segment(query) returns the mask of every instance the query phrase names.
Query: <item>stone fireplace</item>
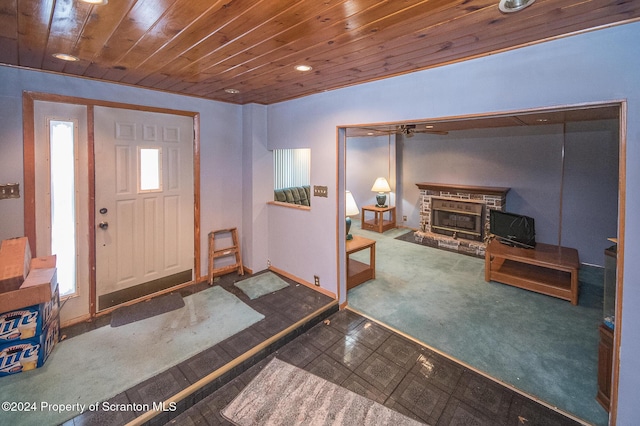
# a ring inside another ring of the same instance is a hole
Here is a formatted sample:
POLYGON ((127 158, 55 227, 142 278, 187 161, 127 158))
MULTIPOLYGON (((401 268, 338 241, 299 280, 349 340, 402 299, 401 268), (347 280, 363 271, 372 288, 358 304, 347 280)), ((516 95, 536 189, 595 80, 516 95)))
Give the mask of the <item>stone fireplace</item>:
POLYGON ((420 193, 420 229, 415 232, 415 240, 420 243, 426 245, 480 257, 484 257, 486 244, 485 239, 488 232, 490 210, 497 210, 504 211, 506 204, 506 195, 510 188, 457 185, 430 183, 417 183, 420 193))

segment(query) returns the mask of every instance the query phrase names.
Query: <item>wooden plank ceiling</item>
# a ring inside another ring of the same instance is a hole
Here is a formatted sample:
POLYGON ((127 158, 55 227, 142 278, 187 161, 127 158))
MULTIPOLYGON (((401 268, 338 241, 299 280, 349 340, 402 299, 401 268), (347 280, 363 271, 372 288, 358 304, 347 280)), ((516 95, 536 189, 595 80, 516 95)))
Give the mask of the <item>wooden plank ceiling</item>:
POLYGON ((268 104, 485 55, 588 29, 634 20, 640 18, 640 0, 539 0, 521 12, 505 14, 499 11, 496 0, 109 0, 107 5, 90 5, 77 0, 2 0, 0 7, 0 63, 86 77, 241 104, 250 103, 268 104), (53 57, 53 53, 66 53, 80 58, 77 62, 66 62, 53 57), (305 73, 293 69, 298 64, 310 65, 314 69, 305 73), (227 93, 226 89, 234 89, 240 93, 227 93))

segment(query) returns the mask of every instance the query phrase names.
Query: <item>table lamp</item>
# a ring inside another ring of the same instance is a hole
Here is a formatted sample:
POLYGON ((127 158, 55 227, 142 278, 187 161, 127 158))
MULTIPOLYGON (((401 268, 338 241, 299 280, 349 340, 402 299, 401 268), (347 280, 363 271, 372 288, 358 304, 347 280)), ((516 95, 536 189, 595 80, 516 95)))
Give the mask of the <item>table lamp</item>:
POLYGON ((377 207, 387 207, 386 202, 386 196, 385 192, 391 192, 390 186, 387 181, 384 177, 378 177, 375 182, 371 190, 371 191, 379 193, 376 195, 377 207))
POLYGON ((346 208, 346 240, 350 240, 354 237, 349 233, 351 225, 351 218, 348 216, 359 215, 359 209, 351 192, 347 190, 345 192, 346 198, 345 196, 346 208))

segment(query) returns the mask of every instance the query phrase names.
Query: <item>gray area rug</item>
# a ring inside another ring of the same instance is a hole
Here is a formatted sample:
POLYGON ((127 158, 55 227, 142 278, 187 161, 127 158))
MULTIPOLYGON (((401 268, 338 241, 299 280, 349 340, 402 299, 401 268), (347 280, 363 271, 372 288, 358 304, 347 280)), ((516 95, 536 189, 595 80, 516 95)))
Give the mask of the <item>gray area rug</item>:
POLYGON ((422 424, 384 406, 278 359, 273 359, 222 412, 223 416, 234 424, 241 426, 268 425, 303 425, 307 426, 362 425, 422 425, 422 424))
POLYGON ((239 288, 252 300, 284 288, 290 285, 287 283, 277 275, 271 272, 265 272, 237 282, 233 284, 239 288))
POLYGON ((185 305, 183 298, 179 293, 173 293, 151 299, 147 301, 128 306, 124 306, 115 310, 112 314, 110 323, 111 327, 117 327, 152 317, 184 307, 185 305))
POLYGON ((37 426, 61 424, 89 409, 90 405, 111 398, 199 353, 261 320, 265 317, 251 308, 234 295, 219 286, 215 286, 183 298, 186 307, 115 328, 104 326, 58 343, 43 367, 11 376, 2 377, 0 385, 0 401, 37 401, 38 409, 31 411, 10 411, 0 412, 0 425, 32 425, 37 426), (40 409, 40 402, 51 404, 69 404, 66 410, 40 409))

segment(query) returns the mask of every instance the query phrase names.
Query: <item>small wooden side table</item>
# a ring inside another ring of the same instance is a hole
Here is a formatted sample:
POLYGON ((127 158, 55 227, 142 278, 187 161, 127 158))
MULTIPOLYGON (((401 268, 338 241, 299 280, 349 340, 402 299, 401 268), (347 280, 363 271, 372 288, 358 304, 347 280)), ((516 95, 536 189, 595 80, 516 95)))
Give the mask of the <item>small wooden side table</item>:
POLYGON ((354 234, 353 239, 346 241, 347 290, 348 290, 371 279, 375 279, 375 245, 376 241, 355 235, 354 234), (357 252, 366 249, 370 250, 369 264, 364 263, 350 258, 350 255, 357 252))
POLYGON ((382 233, 390 229, 396 228, 396 207, 378 207, 374 205, 362 206, 361 225, 362 229, 370 230, 382 233), (374 215, 373 219, 367 220, 366 213, 372 211, 374 215), (385 219, 385 213, 388 213, 388 219, 385 219))

